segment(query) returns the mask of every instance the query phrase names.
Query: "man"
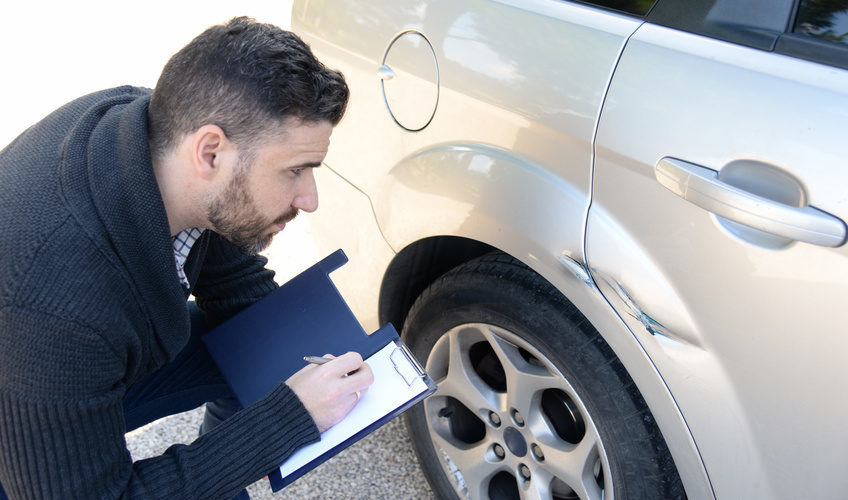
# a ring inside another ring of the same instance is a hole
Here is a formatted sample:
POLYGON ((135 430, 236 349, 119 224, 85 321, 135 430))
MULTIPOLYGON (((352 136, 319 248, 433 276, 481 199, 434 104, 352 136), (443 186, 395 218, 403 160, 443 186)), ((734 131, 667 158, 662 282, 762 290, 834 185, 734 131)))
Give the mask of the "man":
POLYGON ((273 290, 275 285, 262 257, 256 255, 300 210, 315 211, 318 200, 312 171, 325 158, 332 128, 342 118, 349 92, 341 75, 324 67, 295 35, 242 17, 203 32, 168 62, 153 92, 128 86, 97 92, 67 104, 24 132, 0 153, 0 457, 0 484, 10 498, 92 499, 111 498, 230 498, 274 469, 295 450, 319 439, 319 433, 340 421, 372 382, 372 373, 356 353, 345 354, 324 365, 306 367, 255 404, 240 411, 198 336, 273 290), (163 416, 195 408, 208 401, 202 436, 189 445, 174 445, 160 456, 133 463, 124 441, 125 432, 163 416))

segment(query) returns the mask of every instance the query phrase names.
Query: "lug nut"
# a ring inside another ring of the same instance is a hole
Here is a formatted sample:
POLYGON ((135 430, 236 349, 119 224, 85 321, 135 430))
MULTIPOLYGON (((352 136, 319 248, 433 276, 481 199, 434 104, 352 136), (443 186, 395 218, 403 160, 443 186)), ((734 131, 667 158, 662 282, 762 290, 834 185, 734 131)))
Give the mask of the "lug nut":
POLYGON ((501 424, 501 420, 499 416, 494 412, 490 412, 489 415, 489 419, 492 425, 498 428, 501 424))
POLYGON ((520 426, 524 426, 525 422, 518 410, 513 409, 512 412, 512 417, 516 425, 520 426))
POLYGON ((543 452, 541 448, 538 444, 534 443, 531 446, 531 450, 533 455, 538 461, 542 461, 544 460, 544 456, 543 452))
POLYGON ((520 464, 519 466, 519 470, 520 474, 524 480, 529 480, 531 476, 530 469, 524 464, 520 464))
POLYGON ((505 455, 505 452, 503 448, 500 444, 495 444, 494 443, 493 450, 495 454, 499 459, 503 459, 505 455))

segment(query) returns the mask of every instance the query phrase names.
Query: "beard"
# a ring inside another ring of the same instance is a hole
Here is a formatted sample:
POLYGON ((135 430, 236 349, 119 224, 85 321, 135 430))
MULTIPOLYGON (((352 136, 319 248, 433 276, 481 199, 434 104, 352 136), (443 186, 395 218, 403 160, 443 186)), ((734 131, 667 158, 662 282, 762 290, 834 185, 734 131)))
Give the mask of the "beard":
POLYGON ((262 216, 246 187, 247 168, 238 168, 232 179, 221 194, 210 202, 207 208, 207 217, 216 232, 244 253, 250 255, 255 255, 268 247, 276 233, 268 230, 275 224, 283 224, 292 220, 298 215, 299 210, 293 207, 279 217, 273 220, 262 216))

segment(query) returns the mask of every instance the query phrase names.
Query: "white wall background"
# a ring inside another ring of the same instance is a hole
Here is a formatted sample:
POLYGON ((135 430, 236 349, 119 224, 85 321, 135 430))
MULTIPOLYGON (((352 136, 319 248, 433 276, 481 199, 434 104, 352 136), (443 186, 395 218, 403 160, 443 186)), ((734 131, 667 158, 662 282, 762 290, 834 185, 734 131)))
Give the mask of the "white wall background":
POLYGON ((221 23, 235 16, 245 15, 286 28, 290 25, 292 0, 259 1, 207 0, 203 2, 176 0, 167 1, 125 2, 90 0, 63 2, 36 0, 6 0, 0 3, 0 149, 24 129, 57 107, 78 96, 107 87, 128 84, 153 87, 162 67, 170 56, 210 25, 221 23))

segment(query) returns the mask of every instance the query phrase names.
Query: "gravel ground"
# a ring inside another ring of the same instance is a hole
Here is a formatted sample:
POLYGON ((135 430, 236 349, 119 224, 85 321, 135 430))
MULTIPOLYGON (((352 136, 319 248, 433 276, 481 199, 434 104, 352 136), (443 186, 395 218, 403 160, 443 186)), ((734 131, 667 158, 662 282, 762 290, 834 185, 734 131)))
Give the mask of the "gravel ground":
MULTIPOLYGON (((350 447, 277 493, 273 494, 267 481, 262 480, 247 488, 253 500, 308 499, 398 499, 421 500, 436 499, 420 470, 417 458, 412 450, 402 418, 396 418, 370 435, 350 447)), ((127 434, 127 444, 133 458, 137 460, 161 454, 172 444, 189 443, 195 439, 203 413, 200 409, 164 418, 127 434)), ((269 258, 269 267, 277 272, 277 282, 285 282, 323 257, 312 244, 307 216, 300 216, 277 236, 265 255, 269 258)))

